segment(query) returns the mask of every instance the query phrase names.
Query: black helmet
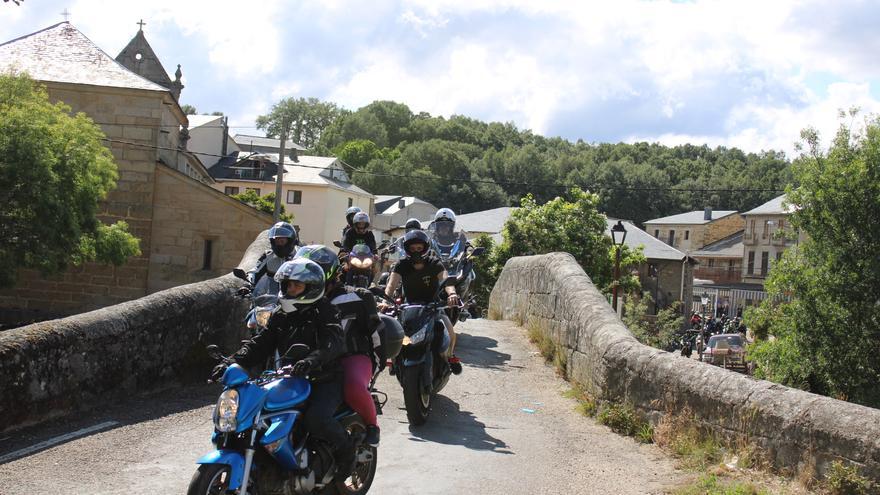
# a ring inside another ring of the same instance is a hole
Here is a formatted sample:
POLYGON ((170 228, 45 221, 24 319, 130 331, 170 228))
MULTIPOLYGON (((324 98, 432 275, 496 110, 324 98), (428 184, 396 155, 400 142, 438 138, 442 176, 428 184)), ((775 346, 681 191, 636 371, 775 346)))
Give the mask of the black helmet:
POLYGON ((325 275, 320 265, 313 261, 303 258, 299 258, 283 263, 273 278, 280 285, 279 300, 282 311, 289 313, 299 308, 313 304, 323 297, 325 286, 325 275), (296 296, 289 296, 286 291, 291 282, 299 282, 305 285, 303 292, 296 296))
POLYGON ((361 208, 354 206, 350 207, 346 210, 346 220, 348 225, 351 226, 353 222, 353 217, 358 213, 362 211, 361 208))
POLYGON ((269 230, 269 240, 273 253, 280 258, 285 258, 291 254, 298 241, 298 237, 295 229, 290 223, 281 221, 274 224, 269 230), (286 238, 287 241, 283 246, 275 242, 279 238, 286 238))
POLYGON ((298 249, 294 257, 295 259, 299 258, 303 258, 311 260, 319 264, 324 272, 326 282, 334 281, 340 265, 338 256, 334 251, 323 245, 308 245, 298 249))
POLYGON ((405 226, 405 231, 408 232, 412 230, 421 230, 422 226, 421 227, 421 223, 418 219, 414 218, 411 218, 406 221, 405 226))
POLYGON ((427 251, 430 246, 428 235, 423 230, 412 230, 414 231, 407 232, 404 237, 403 244, 404 251, 407 256, 415 261, 418 261, 427 255, 427 251), (425 249, 422 252, 416 253, 411 252, 411 245, 421 243, 425 245, 425 249))

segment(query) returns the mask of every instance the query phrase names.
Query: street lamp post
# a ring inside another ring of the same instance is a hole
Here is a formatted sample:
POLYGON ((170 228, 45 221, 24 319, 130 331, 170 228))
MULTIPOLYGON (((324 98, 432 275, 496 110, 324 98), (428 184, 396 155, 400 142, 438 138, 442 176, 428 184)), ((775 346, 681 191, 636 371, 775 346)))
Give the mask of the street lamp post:
POLYGON ((625 240, 627 232, 621 221, 619 221, 611 228, 612 242, 616 248, 615 255, 614 282, 613 289, 613 295, 612 306, 616 312, 618 308, 618 296, 620 269, 620 259, 622 246, 625 240))

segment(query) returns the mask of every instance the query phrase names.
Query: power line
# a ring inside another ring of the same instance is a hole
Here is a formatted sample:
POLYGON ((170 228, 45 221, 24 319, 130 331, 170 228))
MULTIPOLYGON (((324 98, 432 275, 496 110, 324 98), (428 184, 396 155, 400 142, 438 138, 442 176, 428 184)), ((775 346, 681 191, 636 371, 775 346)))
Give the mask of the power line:
MULTIPOLYGON (((418 180, 427 180, 460 183, 493 184, 498 185, 523 186, 537 188, 550 188, 569 189, 575 187, 582 187, 593 191, 602 189, 603 190, 645 192, 675 192, 698 193, 716 193, 727 192, 731 193, 752 192, 766 192, 783 193, 784 189, 766 188, 748 188, 740 189, 718 188, 649 187, 615 186, 604 184, 596 184, 585 186, 574 184, 548 183, 534 183, 515 181, 498 181, 490 179, 459 179, 401 174, 369 172, 358 169, 341 161, 342 165, 349 168, 353 173, 383 178, 398 178, 418 180)), ((105 137, 103 140, 113 143, 153 149, 157 149, 178 152, 193 155, 198 155, 225 158, 226 156, 218 154, 200 152, 120 140, 105 137)), ((327 167, 301 164, 292 162, 285 164, 285 167, 299 167, 304 168, 326 170, 327 167)), ((239 161, 247 160, 247 156, 239 157, 239 161)))

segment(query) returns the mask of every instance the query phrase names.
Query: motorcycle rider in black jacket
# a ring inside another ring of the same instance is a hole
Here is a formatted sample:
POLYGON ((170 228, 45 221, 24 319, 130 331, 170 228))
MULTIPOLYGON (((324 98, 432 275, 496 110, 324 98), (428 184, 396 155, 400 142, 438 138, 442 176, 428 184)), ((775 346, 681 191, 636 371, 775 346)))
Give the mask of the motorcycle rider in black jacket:
POLYGON ((370 389, 370 384, 374 372, 384 368, 386 358, 380 335, 383 324, 378 314, 375 296, 367 289, 344 286, 340 277, 339 262, 335 253, 330 249, 322 245, 309 245, 299 249, 296 254, 297 258, 303 257, 316 262, 324 269, 326 280, 326 297, 340 313, 344 335, 346 352, 341 361, 344 372, 344 397, 347 404, 362 417, 367 427, 365 440, 368 445, 378 446, 380 434, 377 419, 377 412, 370 389))
MULTIPOLYGON (((336 478, 345 479, 351 472, 355 459, 354 448, 346 431, 332 416, 343 401, 342 368, 339 359, 344 351, 343 335, 338 312, 324 296, 325 288, 325 277, 322 268, 315 262, 301 258, 285 262, 274 275, 280 286, 280 306, 270 318, 266 329, 244 345, 233 357, 237 363, 247 368, 262 363, 277 350, 282 357, 294 344, 305 344, 311 349, 310 353, 292 365, 295 374, 308 377, 312 384, 309 405, 303 416, 304 425, 311 434, 330 443, 339 467, 336 478)), ((223 372, 215 369, 215 374, 223 372)))

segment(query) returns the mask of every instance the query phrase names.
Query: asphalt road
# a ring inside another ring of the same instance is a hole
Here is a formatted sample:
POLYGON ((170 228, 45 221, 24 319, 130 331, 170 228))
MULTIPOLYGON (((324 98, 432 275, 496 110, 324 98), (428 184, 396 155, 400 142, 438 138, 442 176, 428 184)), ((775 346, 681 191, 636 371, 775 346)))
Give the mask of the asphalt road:
MULTIPOLYGON (((371 494, 407 494, 641 494, 662 493, 684 478, 658 449, 619 436, 574 412, 575 403, 561 395, 568 387, 538 355, 525 338, 524 331, 507 322, 472 320, 458 326, 460 336, 458 353, 466 366, 463 375, 455 377, 436 400, 427 426, 411 429, 407 423, 400 387, 395 379, 385 374, 378 384, 390 396, 380 423, 382 430, 378 472, 371 494)), ((0 439, 0 494, 163 494, 184 493, 198 457, 213 448, 209 441, 212 430, 211 410, 219 390, 215 385, 174 390, 142 397, 0 439), (81 435, 50 446, 42 442, 53 442, 76 431, 81 435), (37 451, 11 459, 8 454, 29 448, 37 451)))

